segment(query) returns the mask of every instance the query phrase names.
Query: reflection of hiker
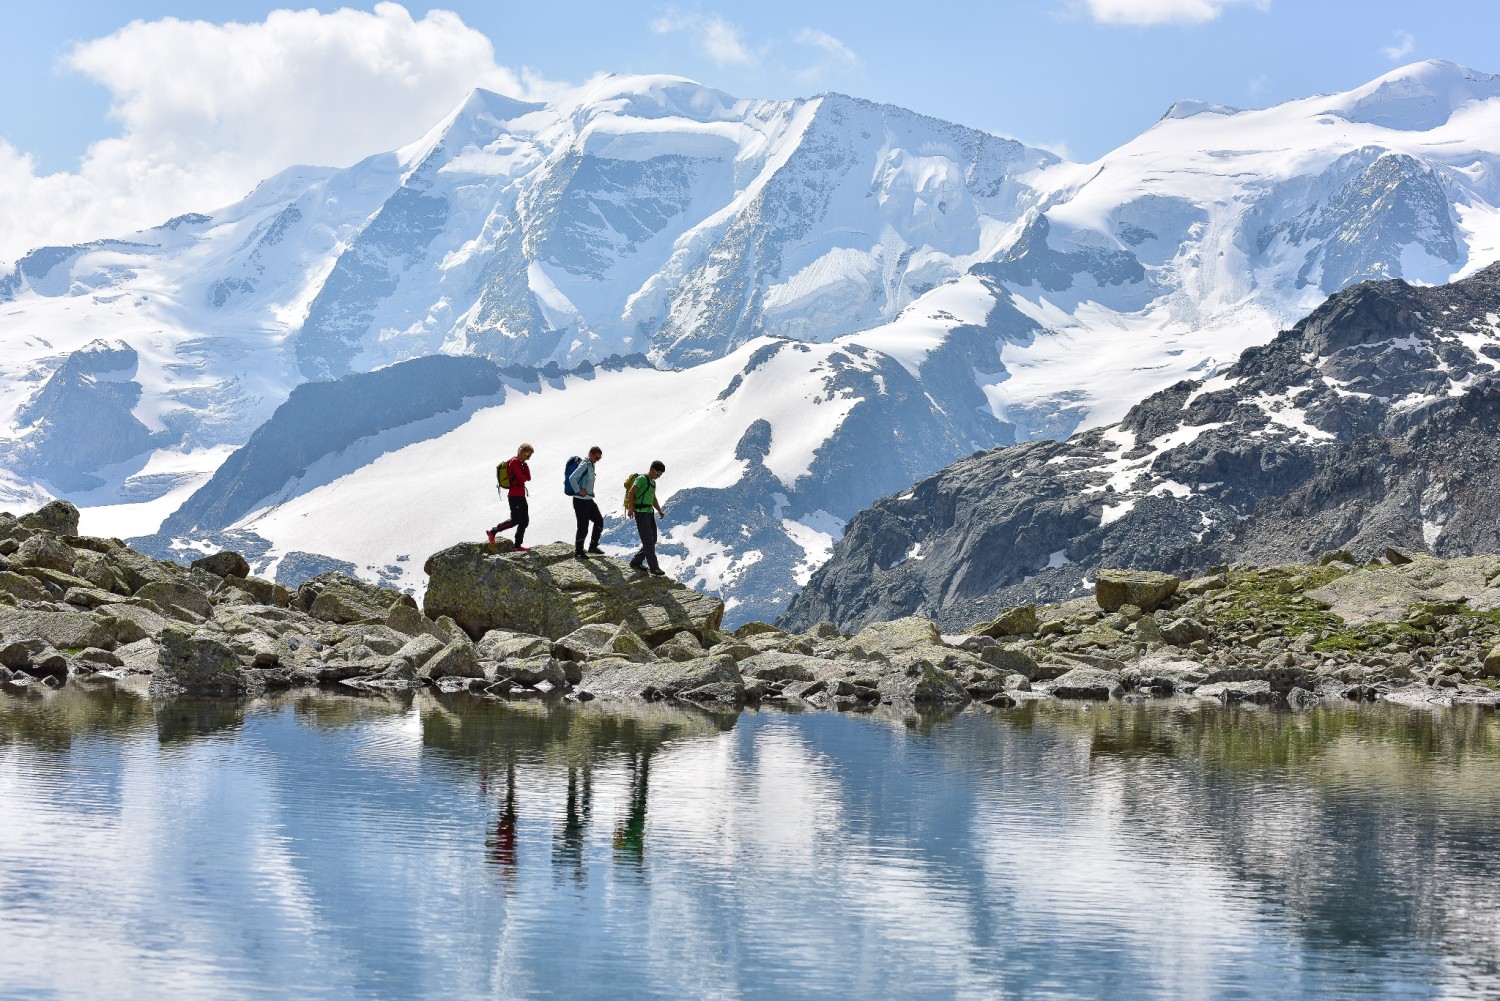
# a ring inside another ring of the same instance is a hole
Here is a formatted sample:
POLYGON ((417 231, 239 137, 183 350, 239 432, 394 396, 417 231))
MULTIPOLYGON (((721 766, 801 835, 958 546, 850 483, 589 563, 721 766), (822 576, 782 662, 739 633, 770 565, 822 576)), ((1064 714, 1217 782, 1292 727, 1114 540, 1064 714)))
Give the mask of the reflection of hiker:
POLYGON ((643 864, 649 776, 650 749, 644 749, 638 754, 631 752, 631 789, 629 811, 616 827, 613 844, 618 857, 639 867, 643 864))
POLYGON ((522 545, 525 531, 529 523, 529 515, 526 484, 531 475, 527 461, 535 452, 531 444, 523 443, 519 447, 516 455, 496 468, 500 489, 505 491, 510 513, 510 518, 486 532, 490 544, 495 545, 497 533, 515 527, 515 550, 519 552, 530 551, 522 545))
POLYGON ((602 457, 602 449, 595 445, 589 449, 587 458, 578 460, 566 477, 567 492, 572 495, 572 502, 576 519, 575 556, 580 559, 586 558, 584 541, 588 528, 592 523, 592 535, 587 552, 597 554, 603 553, 599 545, 603 524, 603 517, 595 498, 595 467, 602 457))
POLYGON ((506 790, 500 816, 493 833, 486 841, 488 861, 498 865, 507 878, 514 876, 517 866, 517 816, 515 786, 515 764, 511 762, 506 765, 506 790))
POLYGON ((578 768, 572 767, 568 768, 567 793, 564 822, 555 839, 553 854, 553 866, 559 872, 570 868, 576 881, 584 878, 583 853, 585 842, 585 834, 591 811, 591 770, 586 764, 583 769, 581 798, 579 792, 578 768))
POLYGON ((665 471, 665 464, 658 459, 651 463, 648 474, 634 474, 627 483, 627 507, 634 515, 642 545, 630 562, 631 567, 639 571, 645 569, 643 563, 649 564, 650 574, 663 577, 666 573, 660 569, 655 549, 658 535, 656 516, 666 513, 656 499, 656 481, 665 471))

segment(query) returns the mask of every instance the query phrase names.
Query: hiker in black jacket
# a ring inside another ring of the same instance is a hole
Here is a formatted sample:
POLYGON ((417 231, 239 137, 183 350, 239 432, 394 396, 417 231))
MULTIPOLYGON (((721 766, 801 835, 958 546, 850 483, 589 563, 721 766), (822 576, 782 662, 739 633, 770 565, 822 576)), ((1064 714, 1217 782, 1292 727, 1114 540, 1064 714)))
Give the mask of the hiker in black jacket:
POLYGON ((636 474, 629 491, 630 499, 642 545, 630 562, 631 567, 639 571, 647 569, 642 563, 648 564, 650 574, 663 577, 666 573, 660 569, 655 549, 658 536, 656 516, 666 513, 656 499, 656 481, 665 471, 665 464, 658 459, 651 463, 648 474, 636 474))
POLYGON ((602 449, 595 445, 589 449, 586 460, 579 461, 567 478, 567 484, 572 495, 572 501, 576 519, 575 558, 586 559, 586 554, 603 554, 599 544, 603 528, 603 517, 595 498, 596 465, 602 458, 602 449), (584 549, 584 540, 591 524, 592 534, 588 549, 584 549))

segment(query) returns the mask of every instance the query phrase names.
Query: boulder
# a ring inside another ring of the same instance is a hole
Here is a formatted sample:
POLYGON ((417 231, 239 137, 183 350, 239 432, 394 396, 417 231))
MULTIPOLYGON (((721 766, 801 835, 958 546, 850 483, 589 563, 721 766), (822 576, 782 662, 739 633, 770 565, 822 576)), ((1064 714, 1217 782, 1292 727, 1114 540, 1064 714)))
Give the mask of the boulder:
POLYGON ((829 666, 828 662, 820 658, 795 653, 781 652, 763 652, 739 661, 739 670, 743 677, 768 682, 798 682, 811 681, 827 671, 829 666))
POLYGON ((744 640, 754 636, 765 634, 784 634, 784 631, 773 625, 762 621, 753 621, 742 624, 731 632, 735 638, 744 640))
POLYGON ((76 536, 78 532, 80 513, 74 505, 65 500, 53 500, 36 511, 22 517, 19 522, 23 527, 36 531, 47 532, 57 536, 76 536))
POLYGON ((234 590, 244 593, 256 603, 285 609, 290 603, 290 593, 284 585, 255 577, 225 576, 220 585, 220 590, 234 590))
POLYGON ((1097 572, 1095 587, 1095 597, 1100 608, 1107 612, 1115 612, 1127 605, 1135 605, 1144 612, 1151 612, 1160 608, 1177 590, 1181 582, 1176 576, 1161 572, 1115 569, 1102 569, 1097 572))
POLYGON ((1055 697, 1062 699, 1107 700, 1113 695, 1124 694, 1119 677, 1113 673, 1090 667, 1077 667, 1046 684, 1044 688, 1055 697))
POLYGON ((980 654, 980 660, 987 666, 1004 672, 1017 674, 1030 679, 1036 676, 1038 672, 1037 660, 1024 650, 996 646, 985 648, 980 654))
MULTIPOLYGON (((513 658, 497 665, 494 674, 495 679, 504 679, 514 684, 534 689, 545 682, 551 690, 561 690, 570 683, 567 668, 574 665, 556 660, 550 656, 538 656, 527 658, 513 658)), ((574 677, 582 675, 579 671, 574 677)))
POLYGON ((650 647, 626 625, 593 624, 583 626, 555 642, 554 649, 558 656, 571 660, 588 660, 609 657, 618 657, 638 663, 644 663, 656 659, 650 647))
POLYGON ((64 603, 90 609, 111 605, 126 603, 131 599, 111 592, 92 587, 73 586, 67 590, 63 598, 64 603))
POLYGON ((1187 646, 1194 642, 1207 639, 1209 635, 1207 627, 1197 620, 1189 617, 1181 617, 1169 621, 1160 631, 1163 639, 1170 644, 1177 646, 1187 646))
POLYGON ((36 534, 24 541, 14 556, 13 563, 23 566, 36 567, 71 574, 77 558, 74 550, 53 536, 46 534, 36 534))
POLYGON ((875 678, 883 697, 893 702, 923 704, 964 704, 970 699, 956 675, 982 666, 979 658, 970 653, 945 645, 935 622, 919 617, 907 617, 868 625, 848 641, 840 659, 862 662, 875 678))
POLYGON ((1482 675, 1491 678, 1500 677, 1500 645, 1496 645, 1488 651, 1482 665, 1482 675))
POLYGON ((1275 701, 1277 696, 1273 690, 1270 682, 1263 680, 1237 680, 1233 681, 1220 681, 1199 686, 1193 693, 1196 697, 1228 703, 1245 702, 1263 704, 1268 704, 1275 701))
POLYGON ((158 663, 150 685, 150 693, 154 698, 181 694, 236 694, 253 693, 263 688, 263 683, 246 671, 224 638, 202 631, 190 631, 174 623, 162 631, 158 663))
POLYGON ((250 573, 250 566, 243 555, 232 551, 224 550, 191 562, 191 567, 205 570, 219 577, 247 578, 250 573))
POLYGON ((9 640, 41 639, 59 650, 76 649, 93 646, 107 648, 119 645, 114 633, 106 622, 92 614, 80 611, 49 611, 0 607, 0 635, 9 640))
POLYGON ((707 651, 699 639, 690 632, 684 630, 665 642, 656 646, 654 651, 657 657, 677 661, 687 661, 707 655, 707 651))
POLYGON ((994 619, 973 629, 974 634, 996 638, 1010 636, 1030 635, 1036 632, 1039 625, 1036 604, 1025 604, 1008 609, 994 619))
POLYGON ((160 563, 144 555, 129 549, 119 549, 105 554, 106 563, 122 585, 133 594, 148 583, 185 580, 187 573, 185 569, 174 564, 160 563))
POLYGON ((111 592, 124 591, 105 557, 99 553, 87 550, 79 550, 75 549, 76 557, 72 572, 98 589, 111 592))
POLYGON ((135 592, 135 598, 149 601, 162 610, 167 617, 196 624, 205 621, 213 615, 213 606, 207 594, 197 588, 185 583, 166 581, 157 581, 146 584, 135 592))
POLYGON ((384 621, 386 626, 399 632, 410 636, 425 633, 429 625, 428 621, 421 611, 416 608, 414 602, 412 604, 400 603, 393 604, 389 610, 384 621))
POLYGON ((433 657, 446 648, 447 644, 425 632, 412 638, 395 652, 393 656, 408 663, 414 671, 419 670, 433 657))
POLYGON ((483 636, 477 646, 482 660, 503 661, 513 659, 551 658, 554 644, 549 640, 534 636, 503 630, 492 630, 483 636))
POLYGON ((52 599, 52 594, 39 580, 34 577, 9 571, 0 571, 0 593, 6 594, 18 600, 39 601, 47 601, 52 599))
POLYGON ((143 638, 159 636, 167 623, 167 619, 155 611, 140 605, 123 603, 110 605, 98 616, 120 644, 133 643, 143 638))
POLYGON ((424 663, 417 673, 419 677, 435 680, 452 677, 479 678, 485 676, 475 645, 466 635, 451 641, 424 663))
POLYGON ((12 670, 20 670, 29 668, 35 658, 39 657, 52 648, 46 641, 35 638, 16 640, 0 646, 0 665, 12 670))
POLYGON ((301 585, 292 601, 292 606, 320 620, 337 623, 384 622, 396 603, 415 605, 414 599, 402 592, 363 581, 338 572, 328 572, 317 576, 301 585))
POLYGON ((620 658, 605 658, 584 663, 578 688, 596 696, 634 697, 655 700, 675 698, 710 685, 724 684, 743 693, 744 683, 733 659, 726 656, 709 656, 685 662, 665 661, 638 663, 620 658))
POLYGON ((663 642, 684 629, 703 639, 721 624, 724 602, 700 593, 672 579, 635 573, 622 561, 610 558, 576 560, 570 544, 545 545, 525 554, 492 552, 487 545, 464 543, 434 554, 425 565, 430 578, 423 609, 430 618, 448 614, 473 638, 498 628, 558 639, 590 624, 624 624, 648 643, 663 642))

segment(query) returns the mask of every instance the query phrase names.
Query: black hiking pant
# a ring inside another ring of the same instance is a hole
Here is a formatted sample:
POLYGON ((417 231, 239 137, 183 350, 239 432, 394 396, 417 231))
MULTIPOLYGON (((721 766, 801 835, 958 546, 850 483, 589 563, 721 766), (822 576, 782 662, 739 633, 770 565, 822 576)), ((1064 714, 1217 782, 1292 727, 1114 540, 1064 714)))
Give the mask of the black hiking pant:
POLYGON ((573 505, 576 521, 575 550, 579 553, 584 552, 584 541, 590 525, 592 525, 592 537, 588 547, 593 548, 598 547, 603 528, 603 517, 594 498, 573 497, 573 505))
POLYGON ((642 545, 640 549, 630 561, 631 565, 638 568, 645 562, 652 571, 660 570, 655 549, 658 536, 657 521, 652 511, 638 512, 634 515, 642 545))
POLYGON ((514 540, 516 546, 522 546, 525 531, 529 523, 529 512, 528 499, 523 496, 507 496, 511 517, 492 529, 496 534, 512 527, 516 529, 514 540))

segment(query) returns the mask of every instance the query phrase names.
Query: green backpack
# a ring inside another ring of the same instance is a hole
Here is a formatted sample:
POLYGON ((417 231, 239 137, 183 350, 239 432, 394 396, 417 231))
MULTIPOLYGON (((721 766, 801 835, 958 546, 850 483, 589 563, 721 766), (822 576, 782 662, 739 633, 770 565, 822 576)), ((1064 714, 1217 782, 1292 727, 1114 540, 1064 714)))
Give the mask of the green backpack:
POLYGON ((626 515, 634 514, 633 489, 636 481, 640 474, 631 473, 624 481, 624 490, 623 507, 626 515))
POLYGON ((509 466, 509 459, 497 465, 497 481, 500 488, 507 490, 511 487, 511 480, 509 466))

